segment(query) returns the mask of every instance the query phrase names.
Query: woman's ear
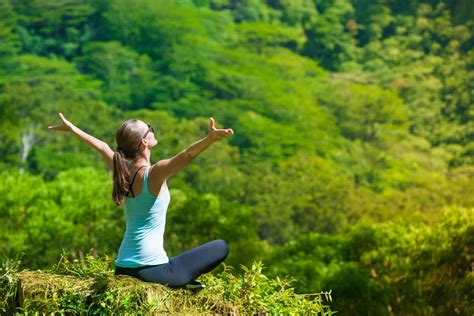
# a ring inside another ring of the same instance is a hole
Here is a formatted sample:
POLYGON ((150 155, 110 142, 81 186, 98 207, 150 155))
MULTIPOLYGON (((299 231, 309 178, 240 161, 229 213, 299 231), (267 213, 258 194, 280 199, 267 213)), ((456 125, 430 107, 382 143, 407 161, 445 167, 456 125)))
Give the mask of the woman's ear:
POLYGON ((140 143, 140 149, 142 150, 148 147, 148 141, 146 139, 142 139, 140 143))

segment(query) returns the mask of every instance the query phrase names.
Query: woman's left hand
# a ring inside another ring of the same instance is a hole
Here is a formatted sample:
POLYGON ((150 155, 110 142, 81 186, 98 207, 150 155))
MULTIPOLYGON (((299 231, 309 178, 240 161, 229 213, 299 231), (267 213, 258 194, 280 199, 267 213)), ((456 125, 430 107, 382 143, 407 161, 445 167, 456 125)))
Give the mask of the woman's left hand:
POLYGON ((225 129, 217 129, 215 126, 215 122, 213 118, 211 116, 210 118, 210 124, 208 137, 212 140, 218 140, 224 137, 235 133, 233 131, 231 128, 225 129))

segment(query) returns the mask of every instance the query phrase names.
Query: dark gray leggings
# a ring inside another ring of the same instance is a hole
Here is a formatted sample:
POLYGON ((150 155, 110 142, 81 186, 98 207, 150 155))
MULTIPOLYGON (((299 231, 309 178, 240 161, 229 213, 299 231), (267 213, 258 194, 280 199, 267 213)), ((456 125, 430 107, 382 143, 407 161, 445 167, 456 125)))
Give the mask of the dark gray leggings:
POLYGON ((115 275, 127 275, 138 278, 147 282, 159 283, 173 287, 181 287, 192 281, 201 275, 209 272, 225 260, 229 252, 228 246, 224 240, 218 239, 207 243, 185 252, 169 259, 168 263, 164 264, 134 268, 115 267, 115 275))

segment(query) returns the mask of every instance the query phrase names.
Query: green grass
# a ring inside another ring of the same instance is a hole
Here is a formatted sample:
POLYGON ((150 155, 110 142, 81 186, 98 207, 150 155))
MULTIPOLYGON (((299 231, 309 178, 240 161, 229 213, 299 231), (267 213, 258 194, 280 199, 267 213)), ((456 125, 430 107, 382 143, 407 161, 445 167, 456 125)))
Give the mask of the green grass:
POLYGON ((182 289, 172 289, 159 284, 149 283, 127 276, 114 276, 111 258, 88 256, 83 262, 66 260, 64 255, 58 263, 48 271, 19 270, 19 261, 8 261, 4 263, 0 272, 0 314, 25 313, 95 314, 126 313, 144 313, 148 314, 173 313, 259 314, 269 313, 329 315, 333 313, 326 304, 331 298, 330 293, 296 294, 291 286, 291 280, 277 278, 271 279, 262 274, 262 263, 256 262, 249 268, 242 266, 243 273, 235 274, 232 267, 224 266, 224 270, 217 274, 206 274, 199 279, 206 284, 206 288, 198 292, 182 289))

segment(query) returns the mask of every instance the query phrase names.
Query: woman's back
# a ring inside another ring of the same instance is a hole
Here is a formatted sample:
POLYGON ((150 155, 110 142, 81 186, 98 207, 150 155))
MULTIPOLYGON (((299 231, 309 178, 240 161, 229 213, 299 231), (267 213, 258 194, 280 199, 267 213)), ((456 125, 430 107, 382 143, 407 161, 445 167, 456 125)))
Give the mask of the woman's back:
POLYGON ((163 246, 163 236, 165 229, 167 209, 170 201, 170 196, 166 182, 163 182, 158 196, 154 196, 149 189, 148 175, 150 167, 145 167, 143 173, 143 179, 137 175, 134 182, 139 181, 143 183, 137 187, 132 182, 132 190, 139 193, 133 196, 125 197, 124 208, 126 224, 126 229, 115 265, 122 267, 136 267, 161 264, 168 262, 168 258, 163 246), (137 190, 141 186, 141 190, 137 190))
MULTIPOLYGON (((128 168, 129 173, 132 177, 131 181, 133 180, 131 189, 134 196, 136 196, 140 194, 144 188, 145 168, 139 167, 133 165, 128 168)), ((151 166, 149 166, 147 176, 148 187, 146 188, 150 194, 154 196, 158 196, 162 187, 164 182, 162 177, 157 177, 157 172, 153 172, 157 168, 156 164, 151 166)))

